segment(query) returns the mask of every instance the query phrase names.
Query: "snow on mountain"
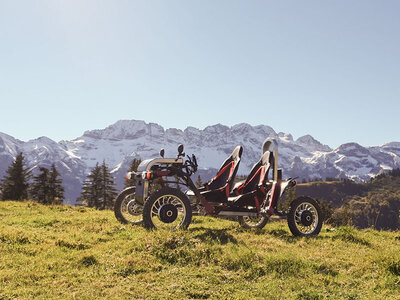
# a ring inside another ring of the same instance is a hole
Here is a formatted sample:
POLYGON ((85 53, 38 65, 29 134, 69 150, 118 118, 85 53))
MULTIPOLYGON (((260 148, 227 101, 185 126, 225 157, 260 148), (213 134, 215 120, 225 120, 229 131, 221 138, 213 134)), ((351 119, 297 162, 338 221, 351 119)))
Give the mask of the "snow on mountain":
POLYGON ((306 135, 301 137, 296 140, 296 144, 303 147, 309 151, 312 152, 319 151, 328 152, 332 150, 329 146, 321 144, 320 142, 316 140, 310 135, 306 135))
POLYGON ((201 176, 204 181, 212 177, 221 164, 237 145, 242 145, 244 150, 238 175, 246 175, 256 161, 260 158, 262 144, 266 137, 276 138, 279 143, 279 164, 283 171, 284 177, 298 177, 309 179, 331 177, 351 178, 357 181, 367 180, 383 171, 400 167, 400 142, 393 142, 373 147, 364 147, 355 143, 344 144, 335 149, 321 143, 308 134, 293 141, 292 135, 280 132, 276 133, 271 127, 263 125, 255 126, 243 123, 230 127, 220 124, 209 126, 201 130, 190 126, 183 130, 173 128, 165 129, 157 124, 134 120, 122 120, 104 129, 87 131, 82 136, 70 141, 57 142, 45 137, 23 142, 0 132, 0 179, 5 175, 5 171, 19 152, 23 152, 28 166, 34 173, 39 166, 50 167, 53 162, 62 175, 66 193, 67 203, 73 204, 81 191, 81 184, 94 166, 105 161, 114 175, 119 189, 123 187, 124 176, 134 158, 144 159, 158 156, 160 148, 166 149, 166 156, 174 157, 177 153, 177 145, 181 143, 185 145, 185 152, 189 154, 194 153, 198 158, 201 176))
POLYGON ((18 147, 22 145, 24 143, 10 136, 3 133, 0 133, 0 178, 4 178, 5 172, 8 167, 14 160, 18 153, 18 147))

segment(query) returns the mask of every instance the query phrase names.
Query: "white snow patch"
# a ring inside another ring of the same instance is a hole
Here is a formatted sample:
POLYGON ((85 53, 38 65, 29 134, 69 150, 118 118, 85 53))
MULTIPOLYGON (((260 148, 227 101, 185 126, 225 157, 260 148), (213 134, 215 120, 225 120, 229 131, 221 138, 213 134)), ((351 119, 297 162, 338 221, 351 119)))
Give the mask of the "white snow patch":
MULTIPOLYGON (((73 152, 74 150, 67 150, 65 151, 68 155, 69 156, 72 158, 81 159, 81 157, 74 154, 73 152)), ((76 150, 78 149, 74 149, 76 150)))
POLYGON ((67 170, 72 171, 70 167, 64 162, 61 162, 61 163, 67 170))
POLYGON ((112 170, 111 169, 111 173, 117 172, 121 167, 122 166, 122 162, 120 163, 112 170))
POLYGON ((389 166, 382 164, 379 166, 384 170, 392 170, 393 168, 389 166))

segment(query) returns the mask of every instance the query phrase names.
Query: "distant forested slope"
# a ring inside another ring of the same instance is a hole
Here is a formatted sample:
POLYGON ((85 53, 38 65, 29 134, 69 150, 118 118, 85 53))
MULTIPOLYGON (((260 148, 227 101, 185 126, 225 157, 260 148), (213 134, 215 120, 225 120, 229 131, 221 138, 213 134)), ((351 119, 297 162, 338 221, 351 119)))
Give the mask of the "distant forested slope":
POLYGON ((313 182, 298 185, 296 189, 297 196, 306 195, 319 199, 326 205, 332 207, 332 214, 329 215, 327 221, 337 225, 352 225, 361 228, 373 227, 379 229, 390 229, 394 230, 399 229, 400 189, 400 170, 396 169, 388 173, 380 175, 366 183, 357 183, 347 180, 342 181, 320 182, 313 182))

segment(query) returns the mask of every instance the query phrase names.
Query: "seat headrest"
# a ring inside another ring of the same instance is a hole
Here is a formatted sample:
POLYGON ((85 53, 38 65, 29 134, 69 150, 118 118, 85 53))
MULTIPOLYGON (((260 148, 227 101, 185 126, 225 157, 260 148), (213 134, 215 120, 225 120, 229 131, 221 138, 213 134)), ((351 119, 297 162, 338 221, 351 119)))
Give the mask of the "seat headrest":
POLYGON ((236 160, 240 159, 243 151, 243 147, 241 146, 237 146, 233 151, 231 155, 232 159, 236 161, 236 160))
POLYGON ((273 162, 273 156, 272 152, 268 151, 267 151, 262 155, 261 160, 261 164, 264 165, 271 164, 272 166, 273 162))

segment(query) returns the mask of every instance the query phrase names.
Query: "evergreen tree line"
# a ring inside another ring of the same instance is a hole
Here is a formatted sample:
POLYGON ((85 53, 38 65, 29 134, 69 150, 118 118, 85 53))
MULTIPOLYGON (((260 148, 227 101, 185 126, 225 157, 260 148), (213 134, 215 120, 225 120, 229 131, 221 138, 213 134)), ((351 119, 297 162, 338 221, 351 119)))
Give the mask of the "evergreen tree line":
POLYGON ((333 177, 326 177, 324 181, 322 177, 319 178, 315 177, 317 178, 308 178, 310 179, 305 178, 301 179, 301 183, 305 183, 322 182, 337 182, 350 181, 354 181, 352 180, 347 178, 339 177, 341 178, 333 177))
MULTIPOLYGON (((6 171, 6 173, 0 185, 0 200, 12 200, 21 201, 29 199, 42 204, 62 204, 64 199, 64 189, 60 175, 54 164, 48 169, 44 167, 39 167, 39 171, 37 175, 33 176, 31 171, 24 166, 24 155, 20 153, 6 171)), ((99 209, 112 209, 114 204, 114 200, 117 194, 114 181, 107 165, 104 161, 102 165, 96 164, 95 168, 92 170, 83 184, 81 196, 77 200, 78 203, 99 209)), ((140 164, 140 160, 134 160, 130 168, 136 168, 140 164)), ((133 183, 127 181, 126 186, 133 183)))
POLYGON ((32 174, 24 165, 24 157, 22 153, 20 153, 6 171, 6 174, 0 186, 1 196, 1 200, 15 200, 20 201, 30 198, 33 200, 43 204, 61 204, 64 198, 64 189, 62 185, 62 181, 59 177, 60 175, 54 164, 48 169, 44 167, 39 167, 39 174, 33 177, 32 174))

